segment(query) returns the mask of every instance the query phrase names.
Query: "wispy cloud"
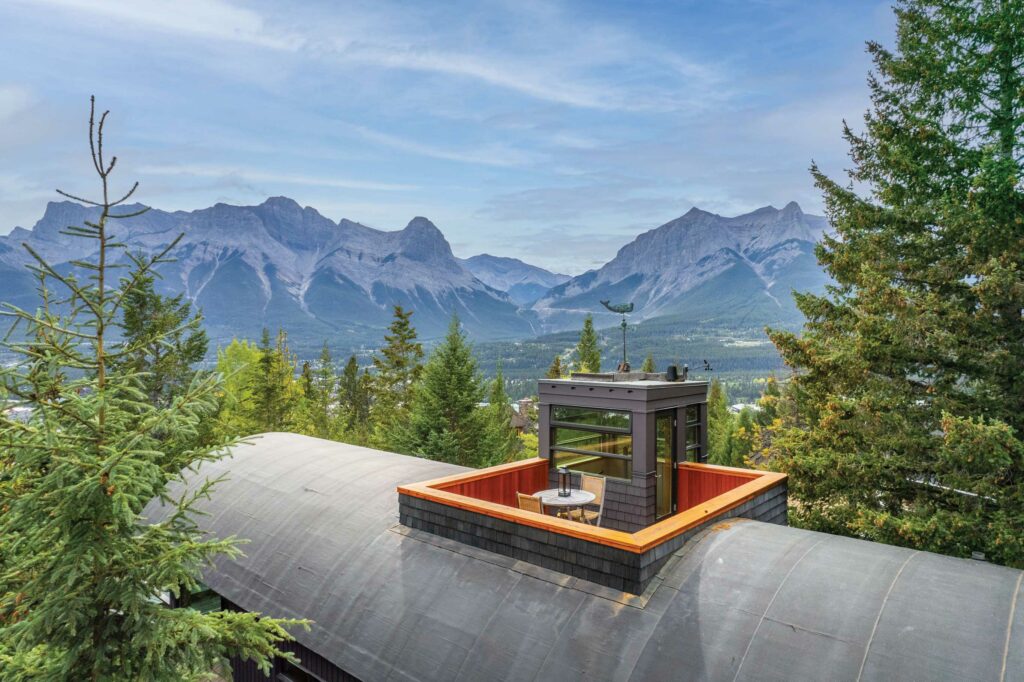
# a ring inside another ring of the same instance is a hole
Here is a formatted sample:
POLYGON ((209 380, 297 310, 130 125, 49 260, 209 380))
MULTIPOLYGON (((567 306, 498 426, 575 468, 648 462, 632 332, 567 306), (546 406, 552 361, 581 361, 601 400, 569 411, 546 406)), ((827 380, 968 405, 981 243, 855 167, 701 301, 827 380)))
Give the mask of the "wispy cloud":
POLYGON ((93 0, 19 0, 23 5, 48 6, 60 11, 72 12, 77 15, 103 19, 115 26, 141 28, 170 34, 230 41, 255 45, 267 48, 297 50, 302 42, 299 37, 270 31, 263 16, 253 10, 242 8, 222 0, 175 0, 171 2, 160 0, 104 0, 100 3, 93 0))
POLYGON ((501 144, 490 144, 474 150, 456 150, 408 139, 359 125, 344 123, 338 123, 341 128, 349 131, 370 142, 398 150, 422 156, 449 161, 504 167, 522 166, 537 160, 536 154, 514 148, 501 144))
POLYGON ((179 165, 141 165, 137 170, 140 174, 164 176, 170 175, 237 180, 249 183, 268 183, 301 186, 325 187, 332 188, 391 192, 417 190, 418 185, 375 182, 342 178, 333 176, 323 177, 298 174, 276 173, 236 167, 183 164, 179 165))

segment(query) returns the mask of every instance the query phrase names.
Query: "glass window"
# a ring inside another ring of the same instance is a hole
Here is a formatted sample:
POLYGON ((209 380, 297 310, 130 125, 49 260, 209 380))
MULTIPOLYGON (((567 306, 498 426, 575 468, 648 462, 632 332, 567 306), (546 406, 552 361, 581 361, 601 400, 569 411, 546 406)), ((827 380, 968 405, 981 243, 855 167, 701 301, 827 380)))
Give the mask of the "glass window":
POLYGON ((552 447, 556 449, 568 449, 584 451, 595 454, 611 454, 628 457, 632 457, 632 440, 631 435, 622 433, 593 431, 557 426, 552 429, 552 447))
POLYGON ((631 478, 632 453, 631 414, 625 411, 563 406, 551 406, 551 443, 552 465, 578 471, 625 479, 631 478))
POLYGON ((693 405, 686 408, 686 424, 700 424, 700 405, 693 405))
POLYGON ((562 406, 552 406, 551 411, 551 421, 556 422, 605 429, 613 429, 629 431, 631 427, 630 413, 624 411, 562 406))
POLYGON ((565 451, 553 451, 552 463, 556 467, 566 467, 573 471, 590 473, 614 478, 625 479, 631 479, 631 459, 625 459, 565 451))

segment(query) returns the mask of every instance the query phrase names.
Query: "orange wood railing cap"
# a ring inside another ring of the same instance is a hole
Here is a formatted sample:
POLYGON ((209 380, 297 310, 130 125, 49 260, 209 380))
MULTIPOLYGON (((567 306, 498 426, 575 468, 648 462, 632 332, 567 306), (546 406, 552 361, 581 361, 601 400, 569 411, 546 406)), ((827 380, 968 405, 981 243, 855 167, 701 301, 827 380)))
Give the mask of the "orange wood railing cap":
POLYGON ((471 482, 548 463, 548 459, 534 458, 467 473, 458 474, 397 487, 399 493, 461 509, 474 511, 493 517, 636 553, 643 553, 723 512, 730 510, 785 482, 788 475, 780 473, 686 462, 679 464, 685 468, 709 472, 743 476, 752 480, 689 509, 684 510, 637 532, 633 533, 591 526, 572 521, 521 510, 517 508, 450 492, 444 489, 460 483, 471 482))

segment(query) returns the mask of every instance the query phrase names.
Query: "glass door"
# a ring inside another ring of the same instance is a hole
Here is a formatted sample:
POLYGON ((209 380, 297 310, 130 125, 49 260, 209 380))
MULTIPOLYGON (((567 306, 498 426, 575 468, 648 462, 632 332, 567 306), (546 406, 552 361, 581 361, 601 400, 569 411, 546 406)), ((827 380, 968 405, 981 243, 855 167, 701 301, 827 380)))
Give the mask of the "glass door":
POLYGON ((656 516, 660 519, 673 513, 674 489, 675 433, 675 410, 656 412, 656 500, 656 516))

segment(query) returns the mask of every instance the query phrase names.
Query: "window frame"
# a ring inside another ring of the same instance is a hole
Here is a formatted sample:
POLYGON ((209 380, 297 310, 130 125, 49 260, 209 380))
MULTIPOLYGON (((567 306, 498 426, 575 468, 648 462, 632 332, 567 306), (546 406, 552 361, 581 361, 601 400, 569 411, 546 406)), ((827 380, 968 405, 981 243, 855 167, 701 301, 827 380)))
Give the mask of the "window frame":
POLYGON ((556 453, 561 452, 579 455, 606 458, 629 462, 629 477, 605 476, 609 479, 619 481, 632 481, 634 453, 633 449, 634 443, 633 427, 634 423, 633 413, 627 410, 558 404, 550 406, 549 419, 549 454, 550 468, 556 468, 556 453), (617 435, 628 435, 630 439, 630 455, 623 455, 557 445, 555 435, 558 428, 617 435), (555 411, 559 408, 570 408, 598 412, 611 412, 624 415, 628 418, 628 427, 606 426, 564 421, 555 418, 555 411))

